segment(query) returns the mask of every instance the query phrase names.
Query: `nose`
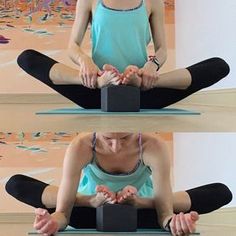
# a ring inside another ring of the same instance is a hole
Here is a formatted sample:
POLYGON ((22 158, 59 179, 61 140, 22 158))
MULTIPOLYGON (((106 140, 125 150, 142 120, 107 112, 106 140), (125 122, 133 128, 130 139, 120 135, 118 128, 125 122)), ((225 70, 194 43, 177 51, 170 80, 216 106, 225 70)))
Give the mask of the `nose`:
POLYGON ((111 142, 111 146, 112 152, 114 152, 115 153, 120 151, 121 149, 121 142, 118 140, 112 140, 111 142))

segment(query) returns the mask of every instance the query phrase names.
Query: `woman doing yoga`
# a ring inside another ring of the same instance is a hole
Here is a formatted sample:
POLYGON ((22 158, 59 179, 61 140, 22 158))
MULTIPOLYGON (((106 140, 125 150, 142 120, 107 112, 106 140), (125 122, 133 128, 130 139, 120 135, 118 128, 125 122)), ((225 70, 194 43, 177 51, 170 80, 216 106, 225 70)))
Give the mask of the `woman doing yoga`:
POLYGON ((96 207, 105 204, 130 204, 137 208, 138 214, 138 228, 155 228, 160 227, 169 231, 174 235, 188 235, 194 232, 199 215, 213 211, 230 202, 232 198, 231 191, 223 183, 213 183, 187 190, 173 193, 171 188, 170 173, 170 158, 167 146, 159 137, 148 134, 122 133, 92 133, 88 134, 81 134, 73 140, 67 149, 64 160, 62 179, 59 188, 24 175, 16 175, 11 177, 6 185, 6 191, 17 199, 36 208, 36 216, 34 226, 39 232, 48 235, 54 234, 59 230, 63 230, 68 225, 78 228, 96 228, 96 207))
POLYGON ((140 108, 147 109, 156 109, 165 107, 177 102, 190 95, 200 90, 216 83, 228 75, 229 71, 229 65, 222 59, 217 57, 211 58, 190 66, 165 73, 159 73, 158 71, 166 61, 167 55, 164 26, 164 5, 163 0, 86 0, 77 0, 76 15, 71 34, 69 45, 69 56, 75 64, 75 68, 70 67, 34 50, 26 50, 20 54, 17 60, 20 67, 34 77, 58 92, 80 106, 89 109, 101 107, 100 98, 100 88, 107 85, 117 85, 122 84, 140 87, 141 91, 140 104, 140 108), (81 47, 82 41, 89 24, 91 22, 91 33, 92 55, 91 57, 86 54, 81 47), (154 45, 154 50, 153 55, 147 56, 147 47, 152 38, 154 45))

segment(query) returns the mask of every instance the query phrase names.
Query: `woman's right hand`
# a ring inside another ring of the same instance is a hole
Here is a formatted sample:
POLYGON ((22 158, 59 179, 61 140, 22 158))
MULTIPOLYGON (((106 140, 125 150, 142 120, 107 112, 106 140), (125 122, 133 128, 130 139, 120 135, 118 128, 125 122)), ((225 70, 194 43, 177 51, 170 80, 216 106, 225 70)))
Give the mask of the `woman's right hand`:
POLYGON ((36 209, 35 210, 35 215, 36 215, 34 223, 34 227, 37 231, 39 233, 44 235, 45 236, 50 236, 57 233, 59 229, 59 225, 57 221, 52 217, 46 209, 38 208, 36 209))
POLYGON ((82 80, 82 85, 89 88, 94 89, 95 89, 97 84, 97 80, 99 69, 97 66, 90 57, 86 56, 82 56, 80 59, 80 73, 79 75, 82 80))
POLYGON ((194 211, 190 211, 192 212, 183 214, 185 213, 174 214, 171 221, 169 225, 170 227, 171 232, 173 236, 189 236, 190 234, 195 232, 196 228, 196 222, 198 221, 199 217, 198 213, 194 211))

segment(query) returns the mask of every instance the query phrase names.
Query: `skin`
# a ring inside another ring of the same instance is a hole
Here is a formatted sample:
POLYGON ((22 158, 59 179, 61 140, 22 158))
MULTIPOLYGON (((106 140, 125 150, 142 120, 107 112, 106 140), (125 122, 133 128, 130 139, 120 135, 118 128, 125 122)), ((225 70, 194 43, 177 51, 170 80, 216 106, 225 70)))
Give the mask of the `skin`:
MULTIPOLYGON (((34 226, 37 231, 45 235, 49 235, 63 229, 68 225, 71 212, 74 205, 96 207, 107 202, 112 203, 117 202, 121 204, 127 203, 132 204, 138 208, 155 208, 159 217, 157 219, 160 225, 164 227, 169 219, 172 218, 170 226, 173 235, 189 235, 190 232, 194 232, 198 215, 195 211, 187 214, 182 213, 190 210, 191 202, 186 192, 179 192, 177 195, 172 193, 170 182, 170 163, 168 150, 164 142, 160 139, 147 135, 142 135, 143 159, 144 163, 151 168, 154 188, 154 198, 142 198, 138 196, 137 191, 133 186, 125 186, 120 192, 116 193, 111 192, 107 187, 102 185, 96 187, 96 195, 86 196, 77 193, 77 189, 80 179, 81 172, 84 166, 91 162, 92 154, 92 134, 86 134, 75 138, 69 146, 66 152, 63 165, 63 173, 61 183, 58 190, 55 186, 48 186, 43 193, 42 200, 46 207, 52 207, 56 205, 56 211, 50 215, 45 209, 36 209, 35 213, 36 215, 34 226), (174 215, 174 211, 179 213, 174 215)), ((112 172, 129 172, 136 166, 139 156, 138 134, 124 133, 97 133, 96 152, 96 157, 100 166, 107 171, 112 172), (126 165, 122 165, 125 161, 126 165)))
MULTIPOLYGON (((68 54, 72 61, 77 65, 79 69, 74 69, 60 63, 55 64, 51 69, 50 74, 50 78, 54 84, 81 84, 91 89, 103 87, 98 82, 101 72, 90 56, 89 56, 81 49, 81 44, 89 24, 94 14, 97 2, 96 0, 77 0, 76 17, 72 29, 68 47, 68 54)), ((122 72, 113 74, 114 77, 104 84, 112 84, 116 85, 123 84, 139 87, 144 90, 151 89, 157 87, 163 88, 184 89, 188 88, 191 83, 191 76, 188 70, 184 69, 181 69, 162 74, 156 72, 157 67, 152 61, 147 61, 143 68, 137 68, 134 70, 130 71, 130 65, 122 72)), ((167 54, 164 25, 164 4, 162 0, 146 0, 146 5, 147 15, 150 23, 150 27, 154 45, 155 55, 160 63, 160 67, 164 64, 167 58, 167 54)), ((118 1, 114 0, 103 0, 104 4, 111 8, 120 9, 128 9, 136 7, 140 4, 140 0, 129 0, 131 1, 122 0, 118 1)), ((108 65, 111 67, 115 68, 115 65, 108 65)))

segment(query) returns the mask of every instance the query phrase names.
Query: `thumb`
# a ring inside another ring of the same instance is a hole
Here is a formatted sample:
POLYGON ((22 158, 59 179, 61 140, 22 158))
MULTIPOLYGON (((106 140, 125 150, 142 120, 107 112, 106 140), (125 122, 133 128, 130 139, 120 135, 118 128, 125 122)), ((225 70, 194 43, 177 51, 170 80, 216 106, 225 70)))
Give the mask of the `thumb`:
POLYGON ((42 216, 46 215, 47 211, 46 209, 38 208, 35 209, 35 214, 41 216, 42 216))
POLYGON ((195 211, 191 211, 190 214, 191 218, 193 221, 197 221, 199 218, 199 216, 197 212, 195 211))
POLYGON ((143 69, 139 69, 138 71, 138 75, 141 76, 142 76, 143 72, 143 69))
POLYGON ((104 64, 103 66, 103 70, 109 70, 109 71, 114 69, 114 67, 112 65, 108 64, 104 64))

